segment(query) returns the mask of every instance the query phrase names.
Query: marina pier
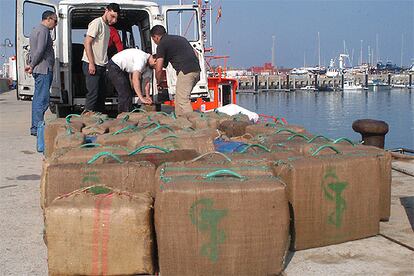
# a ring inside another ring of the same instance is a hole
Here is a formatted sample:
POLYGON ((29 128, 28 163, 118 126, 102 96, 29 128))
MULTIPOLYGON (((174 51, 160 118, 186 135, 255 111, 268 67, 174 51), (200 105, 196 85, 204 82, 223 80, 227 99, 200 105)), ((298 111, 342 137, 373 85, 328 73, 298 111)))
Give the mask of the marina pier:
POLYGON ((296 75, 290 74, 268 75, 260 75, 236 76, 238 83, 238 88, 237 92, 248 93, 255 93, 269 91, 279 91, 296 90, 300 89, 304 90, 308 87, 313 87, 320 90, 342 90, 346 81, 351 79, 355 85, 359 85, 365 88, 379 86, 384 86, 400 88, 413 88, 413 73, 391 74, 392 73, 373 74, 361 73, 359 74, 344 74, 333 77, 329 77, 325 75, 312 74, 296 75))

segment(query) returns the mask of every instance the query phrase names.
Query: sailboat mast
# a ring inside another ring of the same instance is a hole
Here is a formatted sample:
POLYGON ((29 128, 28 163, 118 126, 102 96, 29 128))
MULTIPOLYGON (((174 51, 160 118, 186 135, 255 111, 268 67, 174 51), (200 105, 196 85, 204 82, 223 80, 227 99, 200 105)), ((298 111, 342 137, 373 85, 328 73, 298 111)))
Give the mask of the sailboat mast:
POLYGON ((321 65, 321 61, 320 48, 320 34, 318 31, 318 65, 319 69, 321 65))
POLYGON ((210 46, 212 49, 213 45, 213 38, 212 21, 212 13, 213 11, 212 0, 210 0, 209 3, 210 7, 209 12, 210 12, 209 17, 209 22, 210 38, 210 46))
POLYGON ((403 58, 404 42, 404 33, 402 33, 401 42, 401 69, 403 66, 403 58))

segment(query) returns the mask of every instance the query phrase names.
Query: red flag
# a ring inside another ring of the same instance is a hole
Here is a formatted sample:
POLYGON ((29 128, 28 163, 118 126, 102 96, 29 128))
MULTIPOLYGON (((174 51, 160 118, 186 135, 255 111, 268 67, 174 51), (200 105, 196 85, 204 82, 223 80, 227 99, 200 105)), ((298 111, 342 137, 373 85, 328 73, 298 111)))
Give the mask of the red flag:
POLYGON ((222 16, 222 7, 220 6, 217 12, 216 25, 222 16))

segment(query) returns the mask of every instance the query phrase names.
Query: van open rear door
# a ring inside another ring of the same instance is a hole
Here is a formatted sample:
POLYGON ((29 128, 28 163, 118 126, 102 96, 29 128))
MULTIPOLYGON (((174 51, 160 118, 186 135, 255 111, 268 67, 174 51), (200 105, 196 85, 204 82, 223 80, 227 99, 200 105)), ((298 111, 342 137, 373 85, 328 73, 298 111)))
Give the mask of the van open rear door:
MULTIPOLYGON (((200 18, 200 13, 197 6, 189 5, 170 5, 166 6, 162 6, 162 11, 164 19, 164 25, 168 34, 184 36, 189 41, 198 54, 201 69, 200 80, 194 88, 191 94, 193 99, 200 96, 207 96, 208 92, 207 77, 204 56, 204 46, 203 37, 201 33, 200 18)), ((172 67, 170 63, 166 69, 168 89, 170 94, 175 94, 176 82, 176 72, 172 67)))
MULTIPOLYGON (((45 0, 24 0, 22 1, 16 1, 16 45, 17 67, 17 95, 18 99, 30 99, 34 93, 34 80, 32 75, 25 72, 24 69, 29 62, 30 51, 29 38, 33 28, 37 27, 40 24, 42 13, 47 10, 53 11, 58 15, 58 6, 51 1, 45 0)), ((51 102, 54 97, 58 101, 60 98, 60 79, 59 56, 59 36, 59 23, 56 28, 51 33, 55 55, 54 77, 51 89, 51 102)))

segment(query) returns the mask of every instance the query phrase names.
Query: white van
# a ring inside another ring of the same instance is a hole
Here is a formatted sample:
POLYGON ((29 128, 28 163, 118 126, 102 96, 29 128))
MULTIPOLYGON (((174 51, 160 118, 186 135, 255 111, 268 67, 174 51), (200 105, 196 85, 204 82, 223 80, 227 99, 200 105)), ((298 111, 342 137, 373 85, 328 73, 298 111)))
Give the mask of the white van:
MULTIPOLYGON (((51 90, 51 102, 50 109, 54 112, 57 108, 64 108, 82 107, 85 102, 86 87, 81 64, 83 49, 83 42, 89 22, 103 14, 106 6, 112 2, 118 3, 121 9, 116 26, 120 34, 124 48, 130 48, 137 47, 149 53, 156 53, 156 45, 151 41, 150 30, 154 25, 163 25, 169 34, 177 34, 186 37, 199 54, 200 66, 202 70, 200 80, 192 92, 192 98, 199 98, 208 99, 209 95, 204 56, 203 36, 200 25, 200 11, 198 5, 160 6, 152 2, 129 0, 64 0, 55 5, 52 1, 44 0, 24 0, 17 1, 16 12, 16 45, 18 68, 18 76, 17 95, 18 99, 31 99, 34 92, 34 78, 23 69, 27 65, 30 51, 29 38, 32 29, 40 23, 42 13, 46 10, 54 10, 58 15, 58 25, 52 33, 56 58, 53 83, 51 90)), ((175 95, 176 71, 169 65, 166 70, 166 88, 168 87, 168 95, 171 100, 175 95)), ((112 87, 108 89, 106 103, 107 107, 118 105, 116 92, 112 87)), ((150 91, 155 98, 159 94, 155 81, 154 81, 150 91)), ((133 101, 137 103, 137 96, 133 101)), ((164 99, 169 100, 164 94, 164 99)))

